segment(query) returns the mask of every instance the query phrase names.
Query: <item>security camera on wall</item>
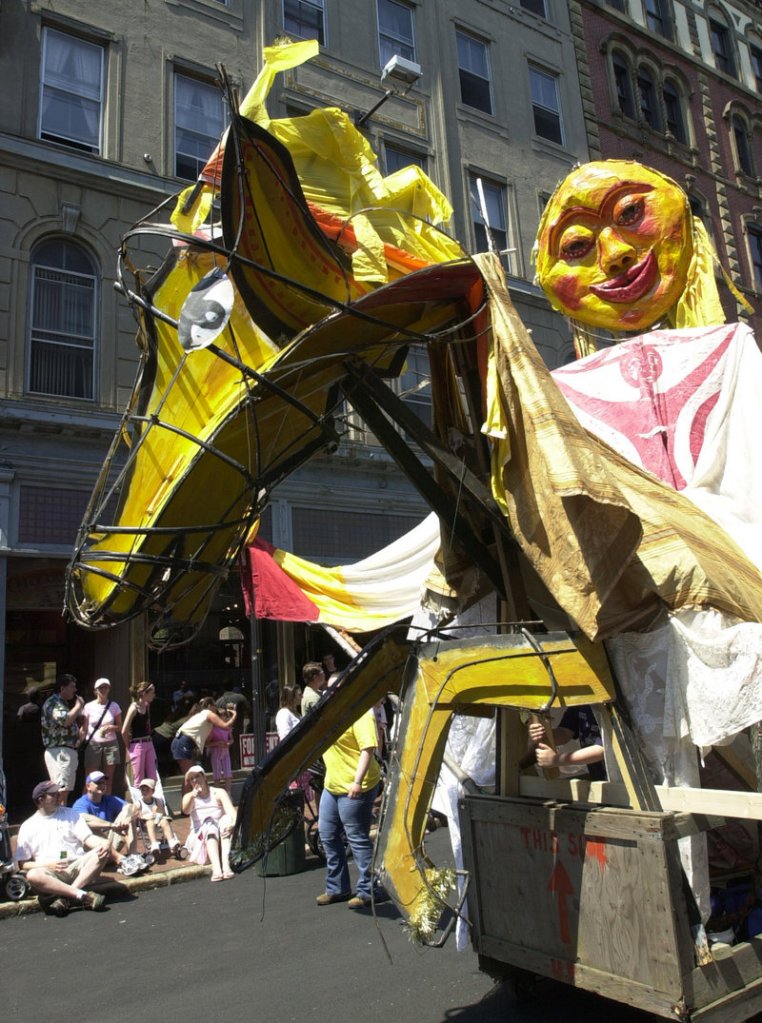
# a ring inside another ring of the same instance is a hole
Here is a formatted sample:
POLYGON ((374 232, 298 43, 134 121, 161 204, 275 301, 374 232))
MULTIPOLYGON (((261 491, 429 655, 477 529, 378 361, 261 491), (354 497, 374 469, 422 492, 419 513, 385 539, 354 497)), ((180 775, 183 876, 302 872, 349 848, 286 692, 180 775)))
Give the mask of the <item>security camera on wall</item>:
POLYGON ((390 78, 409 87, 421 78, 422 74, 422 69, 420 65, 399 55, 395 54, 387 63, 384 67, 381 76, 382 82, 390 78))

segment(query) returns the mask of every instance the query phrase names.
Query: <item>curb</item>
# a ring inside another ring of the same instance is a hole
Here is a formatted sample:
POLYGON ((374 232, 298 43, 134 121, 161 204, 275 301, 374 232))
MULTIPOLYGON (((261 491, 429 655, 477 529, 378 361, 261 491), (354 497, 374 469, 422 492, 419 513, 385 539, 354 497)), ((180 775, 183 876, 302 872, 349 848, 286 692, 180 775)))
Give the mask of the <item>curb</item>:
MULTIPOLYGON (((110 893, 119 894, 140 892, 194 880, 211 874, 211 866, 194 865, 189 867, 180 867, 164 871, 155 875, 147 874, 122 880, 108 880, 97 882, 91 886, 92 890, 106 894, 110 893)), ((17 902, 8 902, 0 903, 0 920, 13 917, 24 916, 43 911, 37 898, 33 897, 17 902)))

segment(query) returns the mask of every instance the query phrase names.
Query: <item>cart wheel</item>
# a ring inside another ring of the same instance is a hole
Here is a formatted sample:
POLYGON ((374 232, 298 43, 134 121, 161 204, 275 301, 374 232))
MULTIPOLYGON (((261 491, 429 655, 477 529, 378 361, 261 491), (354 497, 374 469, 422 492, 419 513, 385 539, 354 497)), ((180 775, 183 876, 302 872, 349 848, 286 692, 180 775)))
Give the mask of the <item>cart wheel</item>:
POLYGON ((24 876, 20 874, 12 874, 5 881, 4 886, 6 898, 10 901, 17 902, 23 900, 30 891, 30 887, 24 876))
POLYGON ((515 975, 509 980, 509 984, 518 1003, 527 1002, 534 994, 537 979, 533 974, 523 971, 519 974, 515 975))

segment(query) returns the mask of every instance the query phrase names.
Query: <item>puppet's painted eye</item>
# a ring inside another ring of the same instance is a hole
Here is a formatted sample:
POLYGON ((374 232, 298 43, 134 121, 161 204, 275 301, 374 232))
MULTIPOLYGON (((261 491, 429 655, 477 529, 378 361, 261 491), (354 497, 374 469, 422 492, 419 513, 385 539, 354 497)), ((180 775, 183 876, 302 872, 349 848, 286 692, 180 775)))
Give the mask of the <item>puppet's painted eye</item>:
POLYGON ((591 232, 575 230, 565 232, 561 239, 559 247, 559 253, 561 257, 566 260, 577 260, 583 258, 592 249, 594 242, 594 238, 591 232))
POLYGON ((635 225, 643 216, 645 209, 645 201, 641 198, 634 199, 628 198, 617 204, 615 215, 615 222, 618 226, 629 227, 635 225))

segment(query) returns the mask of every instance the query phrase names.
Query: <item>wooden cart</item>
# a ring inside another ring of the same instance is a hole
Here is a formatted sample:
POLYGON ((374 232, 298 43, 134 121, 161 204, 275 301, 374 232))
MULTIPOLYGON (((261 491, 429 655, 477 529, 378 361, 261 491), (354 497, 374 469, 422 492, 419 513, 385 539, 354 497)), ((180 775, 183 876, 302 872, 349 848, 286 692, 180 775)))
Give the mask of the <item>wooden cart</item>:
MULTIPOLYGON (((690 812, 636 810, 581 802, 581 797, 628 802, 624 786, 574 782, 546 782, 533 778, 518 784, 518 795, 467 795, 459 804, 465 866, 469 874, 468 902, 473 944, 485 971, 522 981, 533 975, 556 979, 669 1019, 740 1023, 762 1009, 762 939, 737 944, 722 958, 697 966, 697 947, 690 923, 692 896, 684 880, 676 841, 723 822, 716 817, 690 812), (574 802, 520 795, 522 788, 536 793, 544 789, 576 798, 574 802)), ((661 804, 702 801, 708 814, 743 803, 758 817, 760 795, 711 791, 658 789, 661 804)))

